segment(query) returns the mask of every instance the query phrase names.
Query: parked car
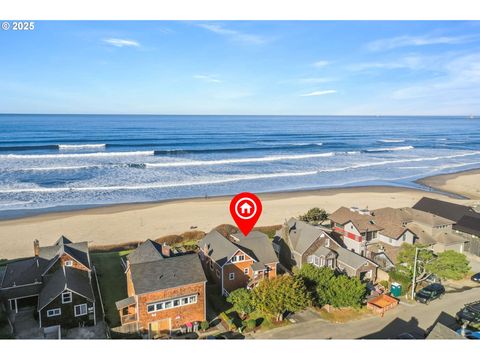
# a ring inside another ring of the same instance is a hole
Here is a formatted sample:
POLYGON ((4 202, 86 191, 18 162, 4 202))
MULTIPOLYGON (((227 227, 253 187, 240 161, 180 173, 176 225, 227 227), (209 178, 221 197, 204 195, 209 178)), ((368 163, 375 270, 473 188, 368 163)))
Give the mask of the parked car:
POLYGON ((460 329, 456 331, 458 334, 468 339, 475 339, 480 340, 480 331, 474 331, 466 329, 460 329))
POLYGON ((475 274, 471 277, 471 280, 475 282, 479 282, 480 284, 480 272, 475 274))
POLYGON ((445 293, 445 289, 443 285, 437 283, 433 283, 425 287, 415 294, 415 300, 422 303, 427 304, 431 301, 435 299, 439 298, 445 293))
POLYGON ((458 312, 456 317, 458 321, 462 322, 463 323, 467 323, 474 326, 480 325, 480 301, 479 301, 468 304, 466 304, 462 310, 458 312))

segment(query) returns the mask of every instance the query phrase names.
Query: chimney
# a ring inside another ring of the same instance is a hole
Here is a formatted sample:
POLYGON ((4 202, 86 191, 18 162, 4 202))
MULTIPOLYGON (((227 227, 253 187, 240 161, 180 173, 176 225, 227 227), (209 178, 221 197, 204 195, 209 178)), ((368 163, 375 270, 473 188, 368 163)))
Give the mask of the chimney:
POLYGON ((170 246, 169 246, 164 243, 163 243, 161 247, 162 255, 165 257, 170 257, 171 255, 171 250, 170 246))
POLYGON ((37 257, 39 256, 40 248, 39 244, 39 240, 35 239, 37 240, 34 240, 33 245, 34 243, 34 256, 37 257))

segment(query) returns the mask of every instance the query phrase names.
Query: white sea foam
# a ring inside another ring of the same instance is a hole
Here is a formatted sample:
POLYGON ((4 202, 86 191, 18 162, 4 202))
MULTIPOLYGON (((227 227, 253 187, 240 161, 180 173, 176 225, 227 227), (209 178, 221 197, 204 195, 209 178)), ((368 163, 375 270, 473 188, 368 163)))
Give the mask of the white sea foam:
POLYGON ((42 167, 35 167, 27 168, 11 169, 14 171, 30 171, 34 172, 36 171, 43 172, 54 171, 75 170, 98 168, 100 166, 94 165, 80 165, 76 166, 62 166, 42 167))
POLYGON ((198 160, 177 162, 155 163, 147 163, 144 165, 148 168, 169 167, 203 166, 225 164, 253 163, 258 162, 267 162, 287 160, 293 160, 314 158, 325 157, 330 157, 336 155, 332 151, 327 153, 311 154, 285 155, 278 155, 255 158, 222 159, 218 160, 198 160))
POLYGON ((60 154, 14 154, 0 155, 0 159, 37 159, 76 158, 86 158, 109 157, 114 157, 137 156, 153 156, 155 151, 131 151, 129 152, 118 152, 84 153, 60 154))
POLYGON ((306 172, 291 172, 281 173, 259 174, 254 174, 221 179, 211 179, 180 183, 151 183, 147 184, 125 185, 102 186, 84 187, 73 187, 69 188, 65 187, 49 188, 44 187, 32 188, 22 188, 0 189, 0 193, 8 194, 9 193, 47 193, 70 192, 106 191, 131 190, 142 190, 168 188, 177 187, 192 186, 218 184, 241 181, 273 178, 290 177, 313 175, 317 174, 317 171, 308 171, 306 172))
POLYGON ((379 148, 368 149, 365 151, 370 152, 375 152, 398 151, 402 151, 414 149, 414 147, 412 146, 401 146, 397 147, 393 147, 379 148))
POLYGON ((403 139, 381 139, 383 140, 378 140, 379 142, 384 143, 402 143, 406 141, 403 139))
POLYGON ((58 147, 61 150, 69 150, 88 149, 94 149, 105 148, 106 146, 106 144, 59 144, 58 147))
MULTIPOLYGON (((322 169, 302 172, 287 172, 263 174, 253 174, 233 177, 220 179, 208 179, 196 181, 180 183, 154 183, 130 185, 97 186, 87 187, 65 187, 49 188, 45 187, 25 188, 8 188, 0 189, 0 194, 31 193, 60 193, 77 192, 100 191, 137 190, 142 190, 168 188, 218 184, 250 180, 289 177, 297 177, 314 175, 326 172, 339 172, 384 165, 428 161, 457 158, 478 155, 480 155, 480 151, 475 151, 471 152, 444 156, 402 159, 363 163, 342 167, 322 169)), ((461 166, 468 165, 463 163, 461 166)))

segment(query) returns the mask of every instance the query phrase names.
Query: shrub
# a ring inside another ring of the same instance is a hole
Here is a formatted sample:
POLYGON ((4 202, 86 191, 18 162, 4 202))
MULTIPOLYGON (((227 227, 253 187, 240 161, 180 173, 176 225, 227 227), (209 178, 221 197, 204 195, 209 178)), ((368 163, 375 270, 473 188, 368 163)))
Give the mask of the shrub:
POLYGON ((203 331, 204 331, 208 330, 209 326, 209 322, 207 321, 202 321, 200 325, 200 329, 203 331))
POLYGON ((179 235, 166 235, 155 240, 155 242, 160 243, 158 244, 174 245, 183 242, 183 237, 179 235))
POLYGON ((283 320, 283 314, 288 311, 293 312, 299 311, 304 309, 311 304, 311 297, 302 279, 298 277, 293 277, 285 275, 270 279, 263 279, 253 290, 253 297, 255 306, 263 313, 272 317, 279 321, 283 320))
POLYGON ((228 236, 237 232, 238 232, 238 228, 233 225, 229 224, 222 224, 214 228, 216 230, 225 237, 229 237, 228 236))
POLYGON ((317 267, 310 264, 306 264, 300 269, 295 272, 295 276, 300 277, 304 282, 311 294, 316 305, 321 306, 325 305, 328 302, 323 298, 324 288, 331 286, 331 281, 335 276, 334 271, 327 267, 317 267))
POLYGON ((263 233, 269 237, 270 238, 274 238, 275 236, 276 231, 280 230, 282 227, 282 225, 274 225, 270 226, 262 226, 256 227, 252 230, 255 230, 263 233))
POLYGON ((189 231, 185 232, 180 235, 182 237, 183 241, 190 241, 194 240, 196 241, 200 240, 206 235, 205 232, 196 230, 192 230, 194 231, 189 231))
POLYGON ((306 222, 313 223, 321 223, 326 220, 328 219, 328 213, 323 209, 321 209, 317 207, 316 207, 307 211, 307 213, 299 216, 299 219, 306 222))
POLYGON ((389 282, 387 280, 383 280, 378 283, 386 289, 390 288, 389 287, 389 282))
POLYGON ((246 289, 241 288, 236 290, 235 290, 230 293, 226 300, 233 305, 234 310, 238 312, 242 317, 254 311, 255 309, 255 305, 254 307, 252 292, 246 289))
POLYGON ((249 319, 242 322, 243 327, 244 326, 247 331, 251 331, 251 330, 255 329, 256 325, 256 320, 254 319, 249 319))
POLYGON ((337 308, 344 307, 353 307, 357 308, 360 307, 366 294, 366 285, 362 283, 357 277, 350 278, 344 274, 336 277, 332 277, 329 282, 329 285, 318 289, 318 295, 325 303, 337 308))

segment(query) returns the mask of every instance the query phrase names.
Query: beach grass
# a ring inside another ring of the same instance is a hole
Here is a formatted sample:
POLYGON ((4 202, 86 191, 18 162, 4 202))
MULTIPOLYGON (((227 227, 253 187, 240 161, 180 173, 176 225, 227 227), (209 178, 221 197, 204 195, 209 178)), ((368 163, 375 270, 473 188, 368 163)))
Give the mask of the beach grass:
POLYGON ((121 264, 121 257, 131 252, 127 250, 127 251, 100 253, 92 253, 91 258, 92 262, 96 269, 102 297, 104 305, 106 321, 110 327, 115 327, 120 325, 120 320, 118 311, 116 308, 115 302, 127 297, 127 289, 125 276, 123 268, 121 264))

